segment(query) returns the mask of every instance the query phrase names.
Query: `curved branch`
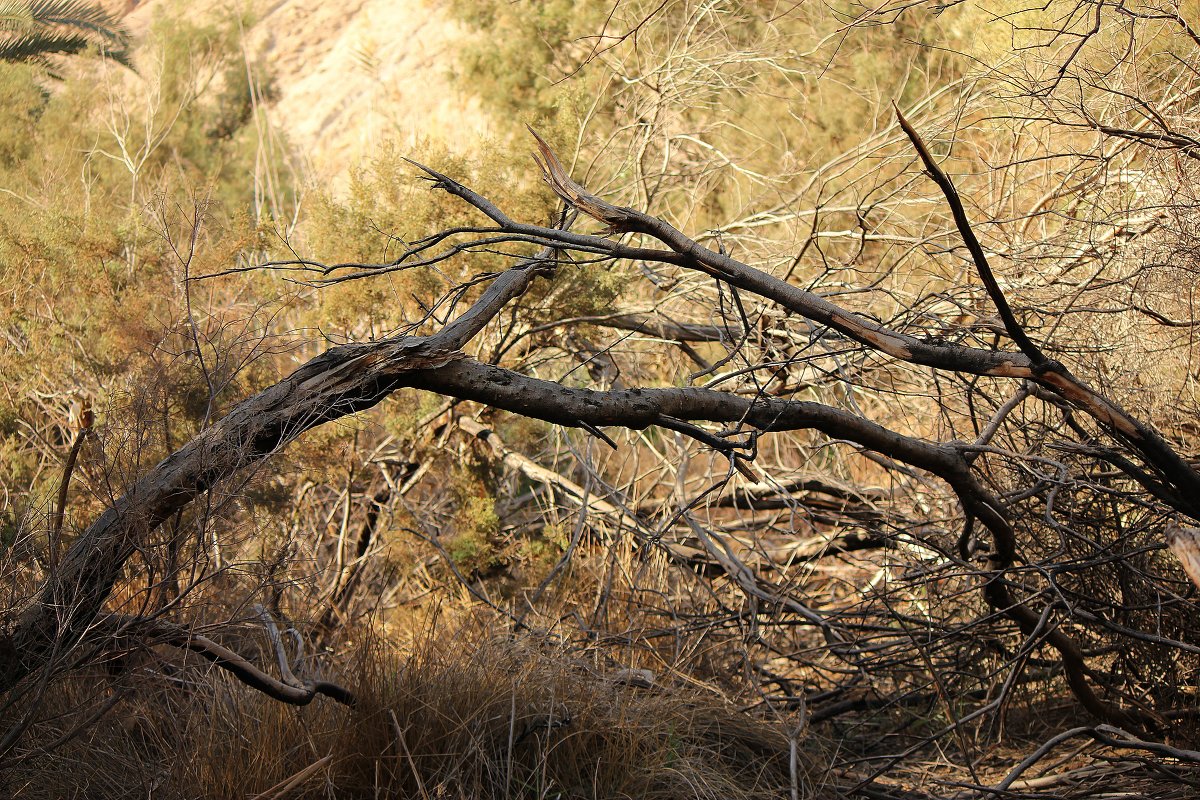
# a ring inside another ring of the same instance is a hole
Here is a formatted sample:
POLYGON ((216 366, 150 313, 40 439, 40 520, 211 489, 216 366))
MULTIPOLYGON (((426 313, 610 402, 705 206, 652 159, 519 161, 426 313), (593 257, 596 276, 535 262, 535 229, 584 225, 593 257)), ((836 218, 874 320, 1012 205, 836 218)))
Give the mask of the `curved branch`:
POLYGON ((409 337, 335 347, 309 361, 283 380, 236 406, 225 418, 205 430, 142 477, 78 537, 0 645, 0 694, 7 692, 30 673, 51 665, 84 635, 101 610, 128 559, 156 527, 219 482, 247 470, 313 427, 371 407, 402 385, 400 378, 406 371, 439 366, 463 357, 460 351, 506 304, 523 292, 536 277, 545 273, 545 258, 538 257, 503 272, 472 307, 438 333, 428 337, 409 337))
MULTIPOLYGON (((326 696, 341 704, 352 707, 356 704, 355 694, 340 685, 323 680, 301 680, 293 675, 285 660, 280 655, 280 667, 285 680, 276 679, 236 652, 204 636, 195 633, 181 626, 161 620, 152 620, 113 614, 106 615, 103 621, 117 626, 125 632, 133 630, 153 639, 154 643, 164 644, 191 651, 231 674, 245 685, 278 701, 293 705, 307 705, 318 695, 326 696)), ((281 651, 273 638, 276 651, 281 651)))

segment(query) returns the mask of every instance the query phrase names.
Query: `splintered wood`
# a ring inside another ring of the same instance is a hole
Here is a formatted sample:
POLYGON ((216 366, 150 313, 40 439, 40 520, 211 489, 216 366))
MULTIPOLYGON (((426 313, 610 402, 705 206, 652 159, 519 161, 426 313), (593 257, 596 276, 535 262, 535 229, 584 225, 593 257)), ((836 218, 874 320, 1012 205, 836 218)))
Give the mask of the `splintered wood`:
POLYGON ((1186 527, 1171 525, 1166 530, 1166 540, 1169 548, 1179 561, 1193 583, 1200 587, 1200 529, 1192 527, 1186 527))

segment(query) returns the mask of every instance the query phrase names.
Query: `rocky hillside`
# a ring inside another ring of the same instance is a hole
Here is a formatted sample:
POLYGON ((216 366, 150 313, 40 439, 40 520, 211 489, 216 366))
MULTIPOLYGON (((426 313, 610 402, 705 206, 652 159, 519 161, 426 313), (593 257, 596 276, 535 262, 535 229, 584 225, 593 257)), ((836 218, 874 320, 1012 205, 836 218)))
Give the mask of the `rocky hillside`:
MULTIPOLYGON (((342 183, 350 167, 388 139, 404 143, 428 136, 465 149, 489 132, 488 120, 477 98, 455 86, 451 73, 455 65, 453 49, 461 30, 440 0, 345 0, 336 4, 315 0, 253 0, 254 24, 246 36, 247 53, 268 63, 276 94, 267 117, 284 133, 315 179, 342 183)), ((129 9, 126 22, 135 34, 147 28, 157 10, 168 0, 149 0, 129 9)), ((221 0, 197 0, 191 8, 219 7, 221 0)))

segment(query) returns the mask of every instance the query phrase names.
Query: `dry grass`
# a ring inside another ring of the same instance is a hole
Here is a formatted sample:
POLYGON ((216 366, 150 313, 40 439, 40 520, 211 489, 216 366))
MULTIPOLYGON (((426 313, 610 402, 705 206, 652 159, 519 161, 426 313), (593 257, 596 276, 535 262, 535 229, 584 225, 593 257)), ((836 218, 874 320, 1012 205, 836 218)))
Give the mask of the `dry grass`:
MULTIPOLYGON (((636 688, 597 672, 581 660, 532 640, 502 639, 481 630, 429 635, 411 653, 396 652, 380 639, 365 635, 343 679, 361 698, 353 711, 322 700, 302 709, 278 704, 198 665, 167 678, 151 661, 106 686, 127 694, 100 722, 50 753, 32 756, 9 771, 7 791, 20 798, 232 797, 595 798, 757 798, 793 796, 810 797, 811 757, 803 755, 793 779, 787 733, 780 724, 750 716, 718 700, 670 687, 636 688)), ((97 694, 96 677, 76 676, 57 688, 43 710, 44 720, 25 744, 34 752, 73 727, 77 713, 52 722, 55 715, 97 694)))

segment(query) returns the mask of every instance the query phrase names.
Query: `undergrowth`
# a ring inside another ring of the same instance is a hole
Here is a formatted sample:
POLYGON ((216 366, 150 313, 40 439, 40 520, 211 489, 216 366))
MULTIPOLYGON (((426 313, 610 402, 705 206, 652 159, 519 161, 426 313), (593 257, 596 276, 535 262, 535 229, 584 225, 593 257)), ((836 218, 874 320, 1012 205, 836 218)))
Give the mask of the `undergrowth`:
POLYGON ((144 796, 160 798, 346 798, 369 797, 456 798, 761 798, 789 796, 813 797, 814 760, 806 743, 793 775, 789 734, 782 723, 746 714, 712 694, 677 686, 638 686, 619 671, 607 671, 534 638, 505 638, 475 625, 450 632, 430 630, 414 647, 401 651, 366 630, 339 678, 358 695, 353 710, 322 699, 304 707, 285 706, 226 678, 198 660, 194 664, 172 652, 145 653, 122 675, 81 673, 58 686, 38 714, 57 723, 36 725, 39 741, 28 741, 29 752, 71 733, 88 714, 83 708, 103 684, 105 698, 121 697, 99 720, 50 752, 15 763, 7 774, 6 792, 27 799, 82 797, 98 800, 144 796))

